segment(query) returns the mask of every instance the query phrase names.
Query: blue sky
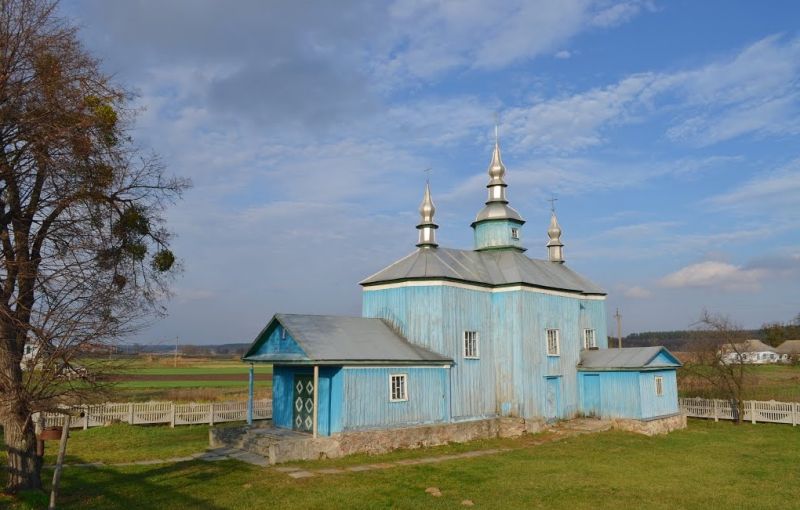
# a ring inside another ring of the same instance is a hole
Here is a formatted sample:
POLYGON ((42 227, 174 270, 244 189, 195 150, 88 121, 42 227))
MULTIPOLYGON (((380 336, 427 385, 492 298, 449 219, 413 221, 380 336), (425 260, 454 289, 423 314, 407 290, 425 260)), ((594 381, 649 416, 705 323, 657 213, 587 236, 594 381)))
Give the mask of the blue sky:
POLYGON ((139 144, 160 154, 171 172, 191 178, 196 186, 168 214, 185 271, 176 282, 167 317, 141 333, 138 341, 158 341, 178 335, 187 343, 249 341, 275 311, 359 315, 359 280, 413 250, 426 168, 430 168, 441 246, 471 248, 471 221, 483 204, 495 113, 499 115, 510 202, 527 220, 522 235, 530 257, 544 258, 550 196, 555 194, 568 265, 607 289, 609 317, 620 307, 625 332, 688 328, 705 309, 728 315, 746 328, 793 318, 800 310, 800 7, 796 2, 628 1, 389 2, 131 1, 72 0, 62 3, 61 11, 81 25, 81 38, 108 71, 137 93, 135 107, 142 109, 133 131, 139 144))

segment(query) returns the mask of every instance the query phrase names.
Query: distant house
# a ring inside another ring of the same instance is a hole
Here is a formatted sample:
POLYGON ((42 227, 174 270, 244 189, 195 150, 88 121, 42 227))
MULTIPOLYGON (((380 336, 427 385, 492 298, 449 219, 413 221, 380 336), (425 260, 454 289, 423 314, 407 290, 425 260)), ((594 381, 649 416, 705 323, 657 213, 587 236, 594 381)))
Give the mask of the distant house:
POLYGON ((729 348, 727 353, 723 357, 724 361, 728 363, 763 364, 777 363, 788 359, 788 357, 782 358, 780 354, 773 348, 757 339, 750 339, 735 345, 735 348, 729 348))
POLYGON ((781 356, 782 361, 800 361, 800 340, 787 340, 775 349, 777 353, 781 356))
POLYGON ((33 366, 37 363, 40 350, 40 346, 38 342, 28 341, 24 346, 23 355, 19 365, 25 370, 33 366))

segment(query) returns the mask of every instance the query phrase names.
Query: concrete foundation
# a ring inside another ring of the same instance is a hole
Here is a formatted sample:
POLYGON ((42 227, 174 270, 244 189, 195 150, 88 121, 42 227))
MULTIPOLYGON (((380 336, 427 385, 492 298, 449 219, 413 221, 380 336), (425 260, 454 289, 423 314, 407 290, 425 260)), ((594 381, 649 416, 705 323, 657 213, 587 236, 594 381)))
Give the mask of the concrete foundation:
POLYGON ((687 426, 687 417, 683 414, 677 414, 675 415, 646 421, 627 419, 611 419, 613 428, 642 434, 650 436, 662 434, 666 434, 675 430, 685 429, 687 426))
MULTIPOLYGON (((350 432, 315 438, 308 434, 269 427, 236 427, 212 428, 209 432, 210 446, 214 448, 229 447, 247 451, 266 457, 271 464, 300 460, 314 460, 340 457, 357 453, 380 454, 399 449, 411 449, 499 437, 517 437, 527 433, 536 433, 548 429, 547 424, 541 420, 526 420, 519 418, 502 417, 489 419, 403 428, 350 432)), ((686 417, 681 414, 669 417, 647 421, 618 419, 609 421, 590 420, 594 426, 586 428, 587 432, 607 430, 610 424, 614 428, 649 435, 661 434, 686 427, 686 417)))
POLYGON ((503 417, 482 420, 385 430, 376 430, 342 433, 327 437, 314 438, 307 434, 266 427, 251 428, 245 427, 229 427, 209 430, 211 448, 230 447, 246 450, 266 457, 271 464, 299 460, 311 460, 340 457, 356 453, 380 454, 399 449, 409 449, 472 441, 473 440, 497 437, 517 437, 525 433, 534 433, 544 430, 546 424, 542 421, 503 417))

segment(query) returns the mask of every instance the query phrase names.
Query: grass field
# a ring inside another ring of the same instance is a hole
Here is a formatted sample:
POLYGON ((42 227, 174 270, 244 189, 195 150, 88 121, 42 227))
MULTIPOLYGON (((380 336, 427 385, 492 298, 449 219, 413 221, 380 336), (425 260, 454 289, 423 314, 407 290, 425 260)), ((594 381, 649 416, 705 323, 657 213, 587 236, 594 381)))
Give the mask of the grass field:
MULTIPOLYGON (((141 356, 131 358, 104 360, 86 360, 85 365, 90 368, 93 363, 103 363, 105 372, 113 378, 113 384, 108 395, 103 395, 103 400, 132 401, 163 400, 181 402, 194 402, 232 400, 241 400, 247 398, 247 385, 249 366, 235 359, 193 358, 178 358, 177 363, 172 357, 141 356)), ((256 365, 255 370, 256 398, 270 397, 272 367, 268 365, 256 365)))
MULTIPOLYGON (((773 400, 791 402, 800 402, 800 365, 753 365, 748 367, 749 372, 745 398, 749 400, 773 400)), ((694 380, 684 377, 679 371, 679 392, 681 396, 712 398, 723 398, 719 391, 708 387, 705 381, 694 380)))
MULTIPOLYGON (((464 498, 472 500, 476 507, 579 509, 644 508, 656 509, 695 508, 796 508, 800 489, 795 480, 800 460, 800 429, 782 425, 717 423, 691 419, 689 429, 654 438, 619 432, 606 432, 530 447, 530 437, 511 440, 495 440, 431 449, 400 452, 381 456, 306 463, 314 468, 354 462, 376 462, 403 457, 424 456, 468 448, 485 448, 500 445, 519 449, 497 455, 364 472, 318 476, 297 481, 280 472, 231 461, 207 463, 201 461, 123 468, 68 468, 63 475, 63 508, 87 509, 174 508, 233 509, 260 508, 456 508, 464 498), (424 492, 430 485, 440 488, 443 497, 435 498, 424 492)), ((116 426, 75 433, 70 445, 73 458, 89 461, 182 455, 203 447, 206 427, 175 428, 158 427, 140 428, 116 426)), ((0 507, 23 508, 21 503, 0 499, 0 507)))

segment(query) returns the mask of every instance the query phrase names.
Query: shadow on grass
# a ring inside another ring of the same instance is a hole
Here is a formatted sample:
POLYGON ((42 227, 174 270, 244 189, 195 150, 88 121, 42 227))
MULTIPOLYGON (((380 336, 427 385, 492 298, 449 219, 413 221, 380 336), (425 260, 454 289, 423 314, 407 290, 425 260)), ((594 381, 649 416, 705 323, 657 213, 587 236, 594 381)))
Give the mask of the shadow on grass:
MULTIPOLYGON (((244 474, 248 470, 246 465, 235 461, 215 462, 192 461, 148 466, 133 466, 124 468, 106 467, 82 467, 66 466, 62 472, 61 487, 58 503, 58 508, 101 509, 172 508, 223 510, 212 501, 196 494, 194 488, 205 486, 217 479, 240 471, 244 474)), ((43 469, 42 474, 45 491, 27 491, 15 497, 0 494, 0 508, 31 509, 47 508, 53 469, 43 469)), ((7 477, 7 467, 4 463, 0 468, 0 482, 4 487, 7 477)))

